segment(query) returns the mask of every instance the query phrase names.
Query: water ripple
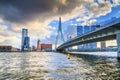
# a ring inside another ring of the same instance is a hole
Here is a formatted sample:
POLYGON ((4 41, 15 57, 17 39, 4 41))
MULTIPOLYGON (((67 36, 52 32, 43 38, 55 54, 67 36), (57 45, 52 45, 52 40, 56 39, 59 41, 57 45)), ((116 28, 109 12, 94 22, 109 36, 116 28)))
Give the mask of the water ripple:
POLYGON ((67 59, 67 55, 66 54, 47 52, 32 52, 28 53, 0 53, 0 80, 76 80, 74 79, 79 80, 120 80, 120 60, 119 62, 116 58, 110 57, 93 56, 89 55, 73 55, 72 54, 71 59, 67 59))

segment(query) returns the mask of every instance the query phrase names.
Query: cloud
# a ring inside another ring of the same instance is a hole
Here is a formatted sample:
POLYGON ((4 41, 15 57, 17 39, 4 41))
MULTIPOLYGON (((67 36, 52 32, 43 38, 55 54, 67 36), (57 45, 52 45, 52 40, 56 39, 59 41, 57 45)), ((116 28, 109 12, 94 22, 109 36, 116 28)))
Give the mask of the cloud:
POLYGON ((33 19, 40 17, 38 18, 42 20, 55 15, 57 14, 58 15, 63 14, 69 12, 78 5, 75 4, 79 4, 77 3, 81 1, 77 0, 51 0, 53 1, 45 0, 22 0, 24 1, 16 0, 0 0, 0 14, 3 19, 8 20, 14 22, 23 22, 31 20, 35 20, 33 19))
POLYGON ((51 0, 53 1, 45 0, 22 0, 24 1, 16 0, 0 0, 0 17, 1 17, 5 20, 12 21, 10 22, 24 23, 26 22, 35 20, 37 18, 42 21, 55 16, 63 16, 65 20, 76 17, 77 16, 83 16, 83 19, 85 15, 83 14, 86 12, 88 12, 90 17, 89 18, 93 17, 97 17, 105 15, 110 12, 111 12, 111 7, 112 7, 116 6, 120 4, 120 1, 118 0, 112 0, 112 2, 111 4, 111 0, 97 0, 98 3, 97 3, 93 0, 51 0))
POLYGON ((101 16, 105 16, 106 15, 112 11, 112 7, 116 7, 116 6, 120 5, 120 1, 118 0, 110 1, 112 0, 96 0, 99 2, 95 2, 91 0, 91 2, 87 0, 86 0, 87 2, 88 3, 84 5, 80 5, 84 7, 80 10, 82 11, 78 10, 79 11, 82 13, 77 12, 79 13, 76 14, 79 14, 80 17, 75 19, 77 20, 75 21, 79 22, 83 21, 84 22, 81 24, 87 25, 85 24, 89 25, 87 24, 92 22, 88 22, 91 21, 91 17, 93 19, 97 18, 101 16))
POLYGON ((7 23, 4 22, 0 23, 0 45, 11 45, 15 47, 20 48, 21 40, 21 33, 17 33, 11 30, 10 29, 9 24, 8 26, 7 22, 5 22, 7 23))
POLYGON ((15 36, 11 36, 7 37, 0 35, 0 45, 11 45, 15 47, 20 48, 21 42, 20 40, 21 38, 15 36))
POLYGON ((82 16, 81 14, 81 17, 76 19, 77 22, 83 21, 84 23, 81 24, 87 25, 85 24, 89 25, 87 24, 92 22, 90 22, 91 20, 89 19, 93 18, 94 19, 101 16, 104 16, 112 11, 112 6, 110 2, 106 2, 97 4, 98 3, 93 2, 85 6, 85 12, 84 12, 82 16))
POLYGON ((8 22, 2 22, 0 25, 0 36, 1 34, 0 39, 0 43, 1 45, 6 44, 4 45, 8 44, 8 46, 11 42, 11 46, 12 45, 16 47, 19 47, 20 49, 21 41, 21 35, 22 27, 24 27, 28 29, 28 33, 30 37, 30 41, 31 45, 35 45, 38 39, 40 39, 44 41, 46 38, 50 38, 52 33, 54 32, 55 28, 52 27, 47 24, 49 21, 46 20, 45 22, 41 22, 38 20, 34 20, 36 21, 28 22, 24 25, 20 24, 15 24, 11 23, 11 27, 12 26, 11 28, 7 23, 8 22))
MULTIPOLYGON (((62 16, 62 19, 63 23, 75 18, 76 21, 79 22, 85 22, 82 24, 95 23, 96 21, 96 20, 90 18, 94 18, 98 17, 103 16, 111 12, 111 8, 116 6, 120 4, 120 1, 118 0, 114 0, 112 4, 111 4, 109 0, 99 0, 98 3, 94 2, 94 0, 21 0, 0 0, 0 39, 1 39, 0 42, 2 44, 10 43, 16 45, 14 44, 18 44, 20 47, 21 41, 21 31, 22 27, 25 27, 29 29, 29 35, 31 39, 31 45, 36 44, 37 39, 41 39, 44 42, 54 43, 55 41, 57 30, 57 24, 56 27, 51 27, 53 26, 48 24, 53 20, 58 20, 58 16, 62 16)), ((75 30, 76 30, 75 26, 73 26, 71 27, 69 23, 67 26, 66 24, 66 30, 63 31, 63 33, 68 33, 66 34, 65 35, 65 39, 67 35, 71 35, 75 36, 76 32, 75 30), (70 32, 67 31, 69 30, 70 32)), ((73 25, 75 25, 74 23, 73 25)))
POLYGON ((120 0, 112 0, 112 4, 113 6, 117 6, 120 5, 120 0))

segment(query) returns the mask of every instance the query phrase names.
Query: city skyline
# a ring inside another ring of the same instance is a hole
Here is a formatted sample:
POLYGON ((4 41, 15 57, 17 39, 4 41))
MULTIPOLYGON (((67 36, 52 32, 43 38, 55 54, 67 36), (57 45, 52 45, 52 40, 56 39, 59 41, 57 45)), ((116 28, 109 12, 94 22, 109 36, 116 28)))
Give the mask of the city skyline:
POLYGON ((42 39, 40 40, 44 43, 50 43, 54 44, 57 33, 59 19, 58 19, 61 15, 62 19, 62 23, 63 33, 66 41, 68 35, 76 36, 75 28, 77 24, 84 25, 96 24, 100 24, 102 25, 107 19, 107 22, 115 17, 120 17, 120 1, 118 0, 84 0, 86 1, 80 0, 55 0, 51 1, 45 0, 38 0, 32 1, 28 0, 22 1, 16 0, 18 1, 1 0, 0 3, 0 45, 11 45, 18 48, 21 48, 21 31, 22 27, 27 27, 29 31, 29 36, 31 37, 30 44, 31 46, 36 43, 38 39, 42 39))

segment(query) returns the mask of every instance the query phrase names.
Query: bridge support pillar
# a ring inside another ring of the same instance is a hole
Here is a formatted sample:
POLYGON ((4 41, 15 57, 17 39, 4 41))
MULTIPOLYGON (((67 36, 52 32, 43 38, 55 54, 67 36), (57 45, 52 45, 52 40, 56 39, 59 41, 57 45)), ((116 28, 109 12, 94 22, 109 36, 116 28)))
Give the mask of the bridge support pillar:
POLYGON ((116 35, 117 45, 118 47, 117 58, 120 59, 120 33, 116 35))

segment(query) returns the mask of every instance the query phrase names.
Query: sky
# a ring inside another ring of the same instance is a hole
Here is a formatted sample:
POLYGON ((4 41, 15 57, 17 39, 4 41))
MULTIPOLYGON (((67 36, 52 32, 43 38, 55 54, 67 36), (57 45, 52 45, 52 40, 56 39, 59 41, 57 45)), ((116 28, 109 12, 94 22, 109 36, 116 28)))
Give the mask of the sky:
POLYGON ((21 46, 21 31, 23 27, 29 29, 30 43, 31 46, 34 45, 36 46, 38 38, 39 39, 40 39, 42 43, 50 43, 54 44, 56 39, 57 32, 58 26, 58 21, 60 16, 62 19, 62 24, 63 34, 66 41, 68 35, 70 35, 73 37, 77 36, 76 35, 76 25, 87 25, 99 23, 99 24, 103 24, 103 22, 111 20, 114 17, 120 17, 120 0, 0 0, 0 45, 11 45, 14 47, 20 48, 21 46))

